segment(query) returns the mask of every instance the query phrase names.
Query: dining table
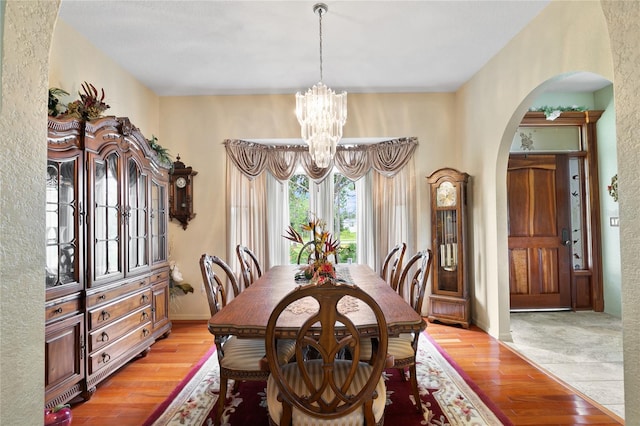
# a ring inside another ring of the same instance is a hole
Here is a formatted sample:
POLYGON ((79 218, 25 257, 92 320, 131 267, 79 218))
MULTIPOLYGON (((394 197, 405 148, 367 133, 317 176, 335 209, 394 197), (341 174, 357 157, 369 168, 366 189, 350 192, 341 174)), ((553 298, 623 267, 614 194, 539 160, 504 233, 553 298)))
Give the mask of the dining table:
MULTIPOLYGON (((302 279, 301 271, 304 265, 277 265, 269 269, 208 320, 208 330, 214 335, 234 335, 240 338, 265 338, 268 320, 276 305, 289 293, 300 285, 310 285, 309 280, 302 279)), ((427 325, 423 318, 371 268, 366 264, 335 264, 337 281, 356 285, 373 297, 381 308, 387 323, 387 330, 390 337, 405 333, 419 332, 425 329, 427 325)), ((364 308, 363 303, 359 307, 357 300, 349 300, 345 297, 338 306, 338 310, 349 318, 354 324, 362 337, 375 337, 379 332, 377 323, 371 310, 364 308)), ((312 300, 306 302, 303 298, 298 305, 289 307, 280 317, 276 327, 279 338, 295 338, 297 331, 307 317, 300 314, 317 308, 312 300)))

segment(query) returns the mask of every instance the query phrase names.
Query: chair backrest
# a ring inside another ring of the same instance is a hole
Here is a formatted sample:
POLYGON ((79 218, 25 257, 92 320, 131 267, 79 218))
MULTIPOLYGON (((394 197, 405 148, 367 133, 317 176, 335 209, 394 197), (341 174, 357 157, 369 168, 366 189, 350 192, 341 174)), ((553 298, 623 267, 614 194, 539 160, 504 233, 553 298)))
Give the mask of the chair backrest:
POLYGON ((381 271, 381 278, 385 280, 393 289, 397 291, 399 278, 402 270, 402 264, 406 249, 406 243, 402 242, 392 248, 384 259, 381 271))
MULTIPOLYGON (((297 260, 297 264, 301 264, 303 263, 308 264, 312 263, 315 259, 315 241, 309 241, 303 245, 299 252, 297 260)), ((334 264, 338 264, 338 255, 334 251, 333 256, 334 264)))
POLYGON ((422 305, 431 268, 432 260, 432 252, 430 248, 416 253, 405 265, 400 276, 398 283, 398 293, 405 298, 418 314, 422 315, 422 305), (408 290, 404 289, 408 286, 408 290))
POLYGON ((231 284, 231 289, 236 297, 239 292, 237 280, 235 275, 229 266, 223 260, 216 256, 209 255, 205 253, 200 257, 200 266, 203 282, 206 290, 211 316, 217 313, 220 309, 226 305, 227 299, 226 285, 227 281, 231 284), (219 266, 224 273, 224 278, 215 272, 214 265, 219 266))
POLYGON ((282 401, 283 419, 292 419, 292 407, 300 411, 303 415, 326 420, 340 418, 362 407, 367 424, 371 424, 373 417, 372 407, 375 397, 387 398, 377 394, 376 389, 384 369, 388 345, 387 323, 380 307, 374 299, 355 285, 338 283, 333 280, 326 280, 320 283, 298 287, 282 299, 274 309, 267 324, 266 335, 266 353, 271 375, 279 390, 278 401, 282 401), (294 364, 281 365, 278 361, 276 339, 292 336, 278 332, 276 326, 281 315, 291 315, 291 304, 300 308, 297 304, 311 300, 300 301, 305 297, 314 298, 317 303, 312 310, 305 302, 304 309, 296 309, 296 316, 305 315, 303 324, 294 330, 296 351, 294 364), (345 306, 357 303, 358 309, 366 313, 369 308, 377 325, 377 350, 370 363, 360 362, 360 333, 349 317, 342 313, 341 300, 346 297, 345 306), (339 359, 339 354, 344 353, 345 348, 354 355, 351 360, 339 359), (316 359, 306 360, 305 354, 308 349, 318 355, 316 359))
POLYGON ((248 288, 256 279, 262 276, 262 270, 256 255, 247 247, 240 244, 236 246, 236 252, 240 265, 243 284, 244 288, 248 288))

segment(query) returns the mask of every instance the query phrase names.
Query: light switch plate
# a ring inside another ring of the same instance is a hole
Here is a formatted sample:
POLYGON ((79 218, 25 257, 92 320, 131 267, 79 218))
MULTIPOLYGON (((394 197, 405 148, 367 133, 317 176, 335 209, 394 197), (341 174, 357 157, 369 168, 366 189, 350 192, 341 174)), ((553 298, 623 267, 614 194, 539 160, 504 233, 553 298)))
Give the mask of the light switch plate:
POLYGON ((613 227, 619 227, 619 217, 610 217, 610 226, 613 227))

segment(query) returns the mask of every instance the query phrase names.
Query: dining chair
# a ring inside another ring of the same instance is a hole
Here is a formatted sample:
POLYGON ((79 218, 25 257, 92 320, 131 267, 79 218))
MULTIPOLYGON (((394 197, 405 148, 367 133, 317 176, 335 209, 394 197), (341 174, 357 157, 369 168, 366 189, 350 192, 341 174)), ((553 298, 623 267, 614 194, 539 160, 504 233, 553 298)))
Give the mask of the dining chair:
MULTIPOLYGON (((220 371, 220 390, 215 420, 215 424, 219 425, 224 408, 229 380, 234 380, 234 392, 242 381, 266 381, 269 376, 265 358, 266 351, 264 339, 239 338, 232 335, 214 335, 220 371)), ((201 256, 200 265, 203 281, 206 291, 211 316, 215 315, 226 306, 227 298, 225 283, 229 280, 235 296, 239 294, 236 276, 226 262, 216 256, 205 254, 201 256), (216 273, 214 266, 218 266, 223 272, 222 276, 216 273)), ((289 361, 294 353, 294 341, 278 341, 278 361, 284 363, 289 361)))
MULTIPOLYGON (((418 314, 422 315, 422 306, 432 262, 432 251, 428 249, 419 252, 412 256, 403 268, 399 279, 398 293, 402 296, 407 285, 407 295, 409 304, 418 314)), ((390 337, 387 350, 389 358, 393 360, 393 367, 401 371, 403 380, 407 380, 407 370, 411 384, 417 410, 422 411, 422 406, 420 398, 416 372, 416 355, 420 333, 402 333, 397 337, 390 337)), ((363 338, 361 351, 359 359, 368 360, 372 355, 372 346, 369 340, 363 338)))
MULTIPOLYGON (((315 241, 309 241, 303 245, 298 255, 297 260, 297 264, 308 264, 312 263, 315 259, 315 241)), ((332 256, 334 264, 338 264, 338 255, 335 251, 332 256)))
POLYGON ((267 359, 271 374, 267 382, 267 405, 270 424, 274 425, 349 424, 379 425, 383 423, 386 400, 386 387, 382 374, 385 367, 388 340, 387 323, 380 307, 373 298, 357 286, 349 284, 338 284, 333 280, 327 280, 319 284, 298 287, 282 299, 273 310, 267 323, 266 336, 267 359), (359 310, 372 312, 377 331, 376 348, 369 362, 341 358, 337 355, 348 347, 356 354, 360 354, 360 342, 364 341, 355 325, 342 311, 340 300, 344 298, 357 302, 359 310), (295 360, 285 365, 277 362, 275 342, 279 335, 277 324, 282 315, 291 315, 293 305, 297 315, 305 315, 301 321, 302 325, 294 330, 296 349, 295 360), (304 352, 311 347, 318 358, 305 359, 304 352))
POLYGON ((398 281, 402 268, 403 260, 407 246, 406 243, 402 242, 393 247, 388 253, 384 259, 380 275, 393 289, 397 291, 398 281))
POLYGON ((240 264, 242 280, 244 288, 248 288, 256 279, 262 276, 262 269, 259 260, 252 250, 245 246, 240 244, 236 245, 236 253, 240 264))

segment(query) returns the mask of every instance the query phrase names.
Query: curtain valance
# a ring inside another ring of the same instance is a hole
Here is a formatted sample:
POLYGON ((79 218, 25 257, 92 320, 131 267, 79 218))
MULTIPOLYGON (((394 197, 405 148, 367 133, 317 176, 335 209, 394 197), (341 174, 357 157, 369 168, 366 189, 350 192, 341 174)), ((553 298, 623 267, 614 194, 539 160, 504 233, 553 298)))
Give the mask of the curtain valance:
POLYGON ((375 143, 347 144, 337 146, 335 157, 327 168, 318 168, 311 158, 306 145, 289 145, 262 143, 243 140, 225 140, 224 144, 229 158, 243 174, 252 179, 258 176, 266 169, 280 181, 286 181, 293 175, 298 165, 302 166, 308 176, 317 182, 321 182, 330 172, 334 166, 348 178, 355 181, 362 177, 372 168, 384 176, 391 177, 404 167, 411 158, 418 144, 416 136, 407 138, 399 138, 375 143))

